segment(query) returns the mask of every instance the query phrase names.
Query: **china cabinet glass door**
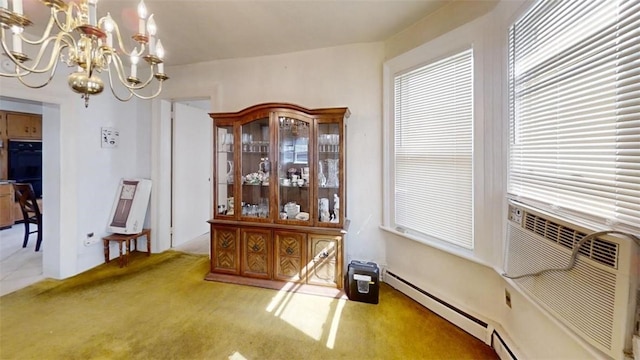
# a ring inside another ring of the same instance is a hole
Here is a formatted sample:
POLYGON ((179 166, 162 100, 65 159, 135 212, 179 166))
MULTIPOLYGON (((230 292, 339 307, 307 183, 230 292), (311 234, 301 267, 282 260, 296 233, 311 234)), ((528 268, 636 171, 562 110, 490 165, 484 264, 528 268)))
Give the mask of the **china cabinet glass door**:
POLYGON ((318 123, 317 142, 318 157, 317 162, 317 187, 316 192, 318 200, 318 209, 317 218, 320 225, 324 223, 340 223, 340 214, 341 200, 339 196, 342 192, 341 187, 345 185, 342 183, 344 178, 341 171, 343 164, 341 164, 341 146, 342 142, 340 125, 336 123, 318 123))
POLYGON ((240 138, 241 142, 240 150, 241 156, 240 172, 242 185, 241 190, 241 217, 255 220, 268 221, 270 217, 270 179, 271 175, 270 140, 269 117, 265 117, 247 123, 241 126, 241 134, 240 138))
POLYGON ((216 126, 215 130, 216 134, 216 157, 217 171, 215 191, 216 191, 215 198, 216 199, 215 210, 219 216, 234 216, 234 180, 235 176, 234 169, 234 141, 233 126, 216 126))
POLYGON ((310 154, 309 143, 311 128, 311 120, 303 120, 286 116, 277 116, 279 148, 277 200, 280 222, 311 222, 310 168, 310 154))

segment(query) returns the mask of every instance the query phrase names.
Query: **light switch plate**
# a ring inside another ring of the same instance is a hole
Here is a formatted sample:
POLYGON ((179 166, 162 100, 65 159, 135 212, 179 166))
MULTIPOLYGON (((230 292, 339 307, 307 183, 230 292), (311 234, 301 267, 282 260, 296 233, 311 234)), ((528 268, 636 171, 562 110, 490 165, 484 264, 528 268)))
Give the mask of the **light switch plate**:
POLYGON ((101 146, 104 148, 116 148, 119 143, 119 132, 116 128, 108 127, 101 127, 101 146))

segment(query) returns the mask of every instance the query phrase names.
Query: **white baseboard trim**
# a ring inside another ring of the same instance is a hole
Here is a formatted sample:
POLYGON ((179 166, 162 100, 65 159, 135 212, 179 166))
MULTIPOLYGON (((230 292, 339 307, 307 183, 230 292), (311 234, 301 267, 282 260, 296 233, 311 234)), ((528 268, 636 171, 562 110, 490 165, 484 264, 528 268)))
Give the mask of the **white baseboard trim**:
POLYGON ((501 336, 499 329, 494 328, 494 326, 452 305, 422 289, 411 283, 388 269, 384 269, 383 276, 384 282, 401 292, 420 304, 453 324, 471 335, 491 346, 496 352, 501 360, 516 360, 518 359, 512 348, 515 347, 508 338, 503 335, 501 336))
POLYGON ((498 356, 501 360, 517 360, 518 358, 514 353, 512 349, 514 347, 510 340, 501 336, 497 329, 494 329, 491 335, 492 341, 491 346, 495 351, 498 356))

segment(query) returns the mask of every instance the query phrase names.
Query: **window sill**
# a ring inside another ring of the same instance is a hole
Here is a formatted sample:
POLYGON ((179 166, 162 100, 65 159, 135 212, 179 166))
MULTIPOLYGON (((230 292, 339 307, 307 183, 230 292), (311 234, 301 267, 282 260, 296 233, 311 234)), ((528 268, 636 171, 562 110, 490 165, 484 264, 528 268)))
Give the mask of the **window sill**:
POLYGON ((384 225, 380 225, 379 228, 390 233, 419 243, 430 247, 464 259, 475 263, 481 265, 494 269, 494 266, 476 257, 476 256, 473 250, 466 249, 437 240, 433 240, 422 238, 409 234, 400 232, 384 225))

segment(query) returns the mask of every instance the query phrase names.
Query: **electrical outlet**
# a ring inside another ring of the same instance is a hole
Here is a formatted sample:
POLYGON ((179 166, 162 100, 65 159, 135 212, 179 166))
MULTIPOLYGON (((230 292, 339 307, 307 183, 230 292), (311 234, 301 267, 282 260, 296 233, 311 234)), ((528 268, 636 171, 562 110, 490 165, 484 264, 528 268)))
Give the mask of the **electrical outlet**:
POLYGON ((85 237, 84 244, 85 246, 89 246, 99 242, 99 239, 95 238, 93 232, 91 232, 86 234, 86 239, 85 237))
POLYGON ((506 305, 510 308, 512 307, 511 301, 511 297, 510 293, 506 288, 505 291, 505 301, 506 305))
POLYGON ((515 206, 511 205, 509 205, 509 220, 513 221, 521 225, 522 225, 522 218, 523 214, 521 209, 515 206))

